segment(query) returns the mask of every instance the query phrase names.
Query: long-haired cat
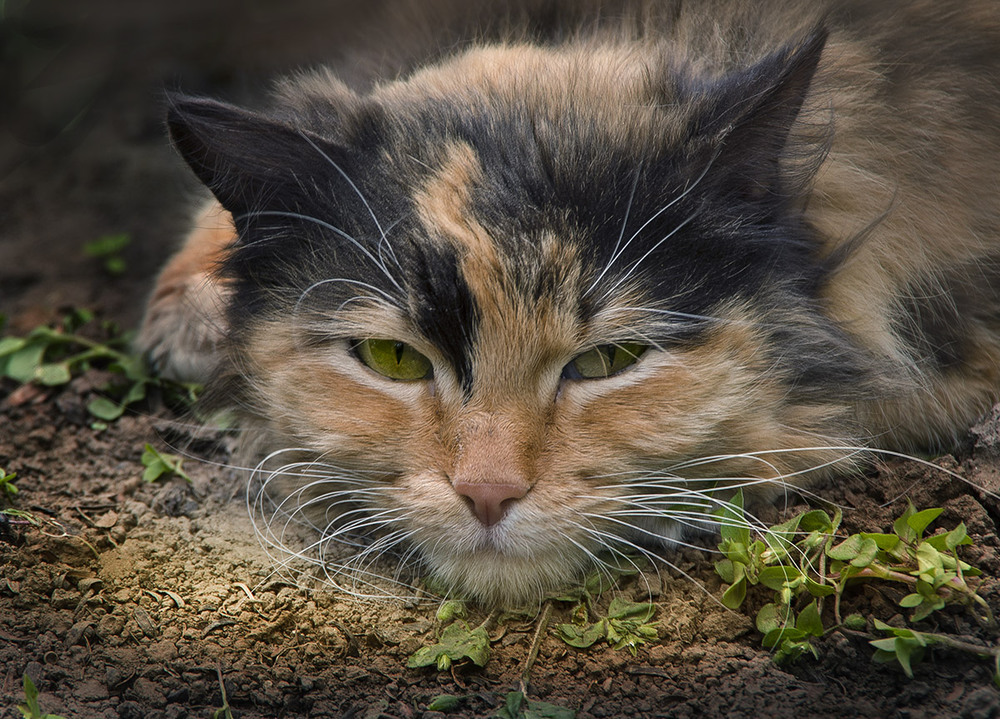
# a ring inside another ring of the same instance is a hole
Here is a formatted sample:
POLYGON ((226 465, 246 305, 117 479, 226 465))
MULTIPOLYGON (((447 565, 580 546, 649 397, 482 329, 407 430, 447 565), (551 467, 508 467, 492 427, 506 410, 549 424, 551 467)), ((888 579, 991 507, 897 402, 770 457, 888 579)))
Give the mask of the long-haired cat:
POLYGON ((513 2, 396 4, 337 66, 299 74, 280 83, 267 109, 250 111, 209 99, 172 96, 167 121, 174 146, 215 196, 157 282, 139 344, 164 374, 204 381, 243 418, 244 454, 280 485, 279 508, 318 517, 317 554, 334 542, 357 543, 332 571, 353 569, 363 579, 373 557, 394 551, 449 591, 498 604, 533 601, 614 555, 664 551, 690 528, 711 528, 710 514, 739 486, 758 499, 852 467, 863 448, 947 448, 997 398, 1000 385, 1000 18, 995 1, 520 0, 513 2))

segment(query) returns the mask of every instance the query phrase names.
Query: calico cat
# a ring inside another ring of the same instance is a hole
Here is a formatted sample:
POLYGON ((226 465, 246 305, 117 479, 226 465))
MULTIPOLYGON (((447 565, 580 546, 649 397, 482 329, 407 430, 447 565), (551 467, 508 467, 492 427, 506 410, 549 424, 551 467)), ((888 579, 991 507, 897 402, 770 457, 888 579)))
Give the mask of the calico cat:
POLYGON ((610 558, 633 552, 665 554, 687 531, 712 528, 711 514, 739 487, 759 500, 857 466, 866 449, 947 449, 998 396, 1000 373, 1000 14, 993 0, 944 1, 522 0, 515 2, 391 4, 367 45, 340 50, 341 64, 284 79, 266 109, 251 111, 210 99, 171 96, 167 122, 174 146, 216 198, 197 217, 194 230, 158 279, 138 344, 164 375, 204 381, 243 418, 244 453, 274 492, 277 513, 314 518, 317 557, 341 541, 349 553, 329 566, 365 585, 373 558, 394 552, 451 592, 494 604, 530 603, 610 558))

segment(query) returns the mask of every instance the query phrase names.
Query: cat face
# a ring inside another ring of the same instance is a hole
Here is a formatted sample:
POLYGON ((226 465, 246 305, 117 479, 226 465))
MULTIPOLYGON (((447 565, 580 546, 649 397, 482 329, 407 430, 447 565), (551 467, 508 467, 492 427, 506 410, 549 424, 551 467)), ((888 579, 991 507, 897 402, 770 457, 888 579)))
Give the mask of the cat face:
POLYGON ((251 454, 275 453, 267 470, 307 489, 288 489, 301 509, 312 509, 328 542, 366 537, 366 547, 344 565, 365 571, 372 556, 392 549, 418 559, 448 590, 492 603, 515 604, 538 599, 609 555, 633 554, 710 525, 709 515, 739 486, 763 495, 846 456, 849 401, 865 386, 863 358, 812 306, 824 277, 807 227, 796 211, 799 186, 782 162, 824 43, 820 32, 727 77, 705 77, 671 64, 663 49, 628 58, 599 47, 573 51, 510 46, 478 49, 360 97, 323 75, 286 87, 284 106, 272 115, 253 114, 211 101, 176 99, 170 113, 171 134, 182 154, 232 214, 240 237, 220 275, 231 287, 229 365, 240 404, 261 430, 251 454))

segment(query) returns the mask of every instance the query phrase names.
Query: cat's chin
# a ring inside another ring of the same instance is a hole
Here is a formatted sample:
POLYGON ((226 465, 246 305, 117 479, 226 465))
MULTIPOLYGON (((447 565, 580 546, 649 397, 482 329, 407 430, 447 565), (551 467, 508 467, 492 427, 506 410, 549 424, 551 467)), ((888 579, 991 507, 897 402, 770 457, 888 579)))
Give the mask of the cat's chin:
POLYGON ((488 607, 536 609, 548 595, 579 584, 587 563, 578 558, 554 554, 549 555, 513 556, 498 551, 482 550, 467 554, 442 553, 425 557, 436 584, 446 587, 449 595, 470 599, 488 607))

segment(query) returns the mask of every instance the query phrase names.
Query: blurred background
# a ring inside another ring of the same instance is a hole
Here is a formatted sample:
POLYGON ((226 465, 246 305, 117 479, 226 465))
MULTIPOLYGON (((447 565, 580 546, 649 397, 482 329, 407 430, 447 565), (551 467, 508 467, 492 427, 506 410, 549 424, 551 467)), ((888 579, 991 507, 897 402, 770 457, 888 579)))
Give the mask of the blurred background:
POLYGON ((188 208, 202 196, 197 184, 169 147, 163 125, 164 94, 168 89, 207 94, 251 104, 262 97, 271 79, 289 70, 328 61, 342 64, 364 18, 382 7, 381 0, 0 0, 0 313, 6 317, 6 332, 17 334, 54 318, 69 307, 88 307, 128 327, 137 324, 151 279, 186 230, 188 208))

